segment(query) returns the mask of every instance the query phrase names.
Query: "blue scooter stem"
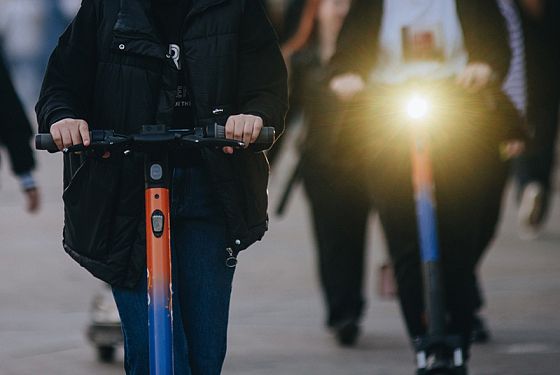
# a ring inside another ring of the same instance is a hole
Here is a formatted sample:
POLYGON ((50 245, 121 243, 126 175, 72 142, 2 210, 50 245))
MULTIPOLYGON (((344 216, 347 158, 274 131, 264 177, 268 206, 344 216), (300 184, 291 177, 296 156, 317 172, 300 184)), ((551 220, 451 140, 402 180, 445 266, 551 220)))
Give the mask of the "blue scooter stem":
POLYGON ((428 137, 420 131, 413 133, 412 160, 412 168, 416 206, 417 224, 419 235, 423 275, 426 310, 427 314, 428 332, 430 336, 445 336, 445 316, 443 290, 441 285, 440 254, 438 237, 434 183, 430 157, 428 137))

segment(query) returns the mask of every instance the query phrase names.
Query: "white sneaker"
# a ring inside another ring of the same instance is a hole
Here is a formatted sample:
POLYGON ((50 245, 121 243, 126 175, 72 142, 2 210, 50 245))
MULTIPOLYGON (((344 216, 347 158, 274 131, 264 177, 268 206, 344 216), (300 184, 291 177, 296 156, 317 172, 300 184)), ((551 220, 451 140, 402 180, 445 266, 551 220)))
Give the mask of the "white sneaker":
POLYGON ((521 239, 528 240, 533 240, 538 238, 541 232, 542 228, 544 209, 544 190, 542 185, 536 182, 528 183, 523 190, 520 202, 518 214, 519 235, 521 239))

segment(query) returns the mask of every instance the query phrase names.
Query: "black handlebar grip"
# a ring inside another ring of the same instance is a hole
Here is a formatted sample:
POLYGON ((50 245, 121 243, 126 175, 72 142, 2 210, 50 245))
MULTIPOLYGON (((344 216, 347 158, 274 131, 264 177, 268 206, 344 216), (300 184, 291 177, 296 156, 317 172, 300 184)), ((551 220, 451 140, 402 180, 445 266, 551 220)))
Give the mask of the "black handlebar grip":
POLYGON ((275 128, 273 127, 263 127, 255 143, 261 145, 265 145, 268 147, 272 146, 272 145, 275 141, 275 128))
POLYGON ((35 137, 35 146, 36 150, 44 150, 48 151, 53 152, 59 151, 57 146, 54 141, 51 134, 45 133, 47 134, 37 134, 35 137))
MULTIPOLYGON (((262 127, 261 131, 254 144, 258 146, 265 146, 265 148, 271 147, 275 140, 275 127, 262 127)), ((225 138, 225 127, 220 125, 215 124, 212 128, 214 129, 209 129, 209 135, 218 138, 225 138)))

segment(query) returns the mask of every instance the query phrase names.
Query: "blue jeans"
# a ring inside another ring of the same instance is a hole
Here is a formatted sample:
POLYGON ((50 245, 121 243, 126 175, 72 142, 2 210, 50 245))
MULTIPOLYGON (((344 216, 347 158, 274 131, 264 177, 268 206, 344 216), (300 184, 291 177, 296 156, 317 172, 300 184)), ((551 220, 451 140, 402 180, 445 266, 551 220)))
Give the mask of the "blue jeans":
MULTIPOLYGON (((226 266, 226 231, 222 208, 213 196, 208 177, 201 167, 174 170, 172 193, 172 209, 171 226, 172 236, 174 340, 174 363, 175 375, 216 375, 220 374, 226 352, 227 330, 231 288, 234 270, 226 266)), ((113 294, 120 314, 125 344, 125 367, 127 375, 149 375, 147 292, 147 283, 144 277, 133 290, 117 288, 113 288, 113 294)))

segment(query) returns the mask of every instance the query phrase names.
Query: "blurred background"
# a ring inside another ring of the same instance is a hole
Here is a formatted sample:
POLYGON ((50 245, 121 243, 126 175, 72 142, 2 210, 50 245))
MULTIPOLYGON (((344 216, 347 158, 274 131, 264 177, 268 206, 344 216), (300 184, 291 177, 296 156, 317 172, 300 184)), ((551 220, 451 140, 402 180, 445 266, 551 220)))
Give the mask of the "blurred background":
MULTIPOLYGON (((263 242, 241 255, 235 278, 230 325, 229 351, 223 374, 273 374, 332 375, 353 374, 396 375, 412 373, 413 356, 410 351, 397 302, 378 293, 381 266, 385 261, 385 244, 375 216, 371 216, 369 223, 366 294, 368 303, 363 324, 363 336, 354 348, 340 348, 324 328, 324 312, 317 274, 315 251, 307 203, 301 187, 296 186, 286 214, 280 219, 272 213, 270 230, 263 242)), ((105 288, 64 254, 61 244, 62 216, 62 164, 60 155, 36 154, 38 165, 35 175, 41 196, 41 209, 36 215, 25 212, 25 198, 9 167, 9 158, 2 149, 2 167, 0 171, 0 375, 65 374, 122 374, 122 350, 117 344, 115 353, 104 358, 88 340, 86 333, 93 320, 91 313, 94 297, 105 288)), ((553 183, 550 214, 540 236, 530 241, 519 239, 514 189, 509 187, 499 233, 481 270, 485 288, 487 304, 484 314, 492 330, 492 340, 474 348, 472 374, 557 375, 560 358, 560 203, 557 197, 559 182, 557 176, 553 183)), ((35 123, 33 110, 48 57, 58 38, 79 7, 80 0, 0 0, 0 43, 16 88, 31 120, 35 123)), ((284 187, 298 160, 298 140, 302 130, 301 119, 296 116, 273 165, 270 192, 272 209, 279 203, 284 187)), ((282 40, 287 41, 299 21, 287 18, 289 5, 301 11, 303 4, 288 4, 288 0, 271 0, 267 5, 282 40)))

